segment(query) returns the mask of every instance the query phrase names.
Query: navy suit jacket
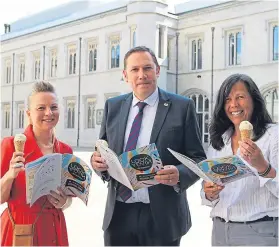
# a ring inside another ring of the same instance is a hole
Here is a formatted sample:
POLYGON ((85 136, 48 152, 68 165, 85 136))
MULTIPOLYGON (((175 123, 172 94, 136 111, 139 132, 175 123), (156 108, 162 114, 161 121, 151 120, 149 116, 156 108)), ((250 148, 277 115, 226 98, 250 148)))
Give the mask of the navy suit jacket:
MULTIPOLYGON (((151 134, 150 143, 155 143, 159 152, 160 157, 164 165, 174 165, 179 169, 180 191, 178 194, 172 186, 160 184, 148 188, 150 201, 150 206, 155 223, 156 231, 160 237, 170 241, 173 241, 185 234, 191 228, 191 221, 188 203, 186 193, 186 189, 188 188, 198 180, 198 176, 191 171, 178 161, 166 148, 170 148, 189 157, 197 162, 206 158, 200 138, 200 134, 195 111, 194 102, 189 98, 169 93, 159 89, 159 101, 154 123, 151 134)), ((115 151, 117 155, 123 154, 124 139, 127 121, 131 104, 132 104, 133 94, 128 94, 119 96, 107 100, 105 106, 103 119, 100 134, 100 139, 107 140, 110 148, 115 151)), ((103 230, 107 229, 111 221, 115 206, 117 181, 111 178, 108 185, 108 191, 107 200, 103 225, 103 230)))

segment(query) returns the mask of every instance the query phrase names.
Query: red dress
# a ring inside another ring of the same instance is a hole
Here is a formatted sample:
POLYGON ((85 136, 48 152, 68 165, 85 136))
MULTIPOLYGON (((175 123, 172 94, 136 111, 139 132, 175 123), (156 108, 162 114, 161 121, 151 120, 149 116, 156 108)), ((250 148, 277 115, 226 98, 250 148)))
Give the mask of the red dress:
MULTIPOLYGON (((16 224, 33 224, 37 215, 40 211, 44 202, 46 202, 43 212, 39 217, 35 225, 34 239, 33 242, 34 246, 68 246, 68 240, 66 224, 64 215, 61 209, 57 209, 47 200, 46 196, 41 197, 35 202, 31 208, 29 204, 26 204, 26 192, 25 171, 19 173, 12 186, 10 197, 7 202, 10 208, 16 224)), ((33 161, 43 156, 42 152, 36 142, 31 125, 29 125, 24 133, 28 139, 25 144, 24 153, 25 163, 33 161)), ((9 168, 11 158, 14 151, 13 137, 8 137, 3 139, 1 147, 1 179, 5 174, 9 168)), ((1 246, 12 246, 12 241, 13 233, 12 224, 8 214, 8 210, 5 209, 1 216, 1 246)), ((55 139, 54 146, 55 153, 72 153, 71 147, 55 139)))

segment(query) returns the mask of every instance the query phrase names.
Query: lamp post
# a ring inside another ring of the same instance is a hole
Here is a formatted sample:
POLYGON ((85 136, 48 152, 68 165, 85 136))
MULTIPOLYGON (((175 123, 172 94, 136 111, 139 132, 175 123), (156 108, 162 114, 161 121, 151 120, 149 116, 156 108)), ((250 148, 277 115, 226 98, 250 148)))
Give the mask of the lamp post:
POLYGON ((13 135, 14 127, 13 129, 14 121, 14 92, 15 76, 15 53, 13 53, 13 65, 12 65, 13 67, 12 72, 13 70, 12 77, 12 93, 11 97, 12 95, 11 110, 11 136, 13 135))
POLYGON ((178 94, 178 64, 179 48, 179 37, 180 33, 178 32, 176 32, 176 71, 175 86, 175 93, 178 94))
POLYGON ((78 86, 78 101, 77 99, 78 107, 78 111, 77 128, 77 147, 81 146, 80 145, 80 109, 81 105, 80 101, 81 93, 81 51, 82 39, 83 38, 79 37, 79 63, 78 86))
POLYGON ((211 27, 212 39, 212 47, 211 54, 212 52, 211 59, 211 90, 210 105, 211 117, 213 113, 213 96, 214 98, 213 91, 213 87, 214 71, 214 33, 215 27, 211 27))

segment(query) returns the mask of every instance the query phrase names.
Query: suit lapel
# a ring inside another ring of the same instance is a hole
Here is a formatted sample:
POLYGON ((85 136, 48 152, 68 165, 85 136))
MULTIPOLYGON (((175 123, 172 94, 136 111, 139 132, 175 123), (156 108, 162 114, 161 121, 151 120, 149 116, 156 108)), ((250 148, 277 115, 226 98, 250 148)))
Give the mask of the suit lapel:
POLYGON ((159 101, 157 110, 153 126, 150 140, 150 144, 156 142, 157 138, 162 127, 168 112, 171 105, 171 102, 167 94, 167 93, 160 89, 159 90, 159 101))
POLYGON ((132 102, 133 96, 132 98, 132 94, 129 94, 126 99, 123 100, 121 105, 119 119, 119 131, 117 134, 117 138, 116 152, 118 155, 123 153, 125 132, 128 118, 129 113, 132 102))

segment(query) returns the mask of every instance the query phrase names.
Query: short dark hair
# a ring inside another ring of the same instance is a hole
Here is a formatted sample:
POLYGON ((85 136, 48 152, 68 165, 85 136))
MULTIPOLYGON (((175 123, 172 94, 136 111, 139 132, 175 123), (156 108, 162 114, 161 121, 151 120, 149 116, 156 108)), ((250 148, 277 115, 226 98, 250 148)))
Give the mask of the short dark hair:
POLYGON ((253 103, 253 111, 250 122, 253 126, 253 130, 254 134, 253 141, 257 140, 265 133, 267 128, 267 124, 272 123, 272 120, 266 108, 264 100, 255 82, 248 75, 242 74, 233 74, 226 79, 222 84, 219 90, 217 97, 216 103, 210 125, 209 130, 210 136, 210 140, 211 144, 214 149, 221 150, 224 146, 224 142, 222 136, 229 128, 234 128, 233 124, 227 116, 224 109, 225 101, 229 94, 233 86, 238 82, 243 82, 247 89, 252 99, 253 103))
POLYGON ((124 69, 126 69, 127 63, 126 63, 129 56, 134 53, 139 52, 147 52, 151 55, 154 62, 157 67, 159 67, 159 65, 156 57, 154 52, 149 48, 145 46, 138 46, 133 48, 132 48, 125 54, 124 59, 124 69))

